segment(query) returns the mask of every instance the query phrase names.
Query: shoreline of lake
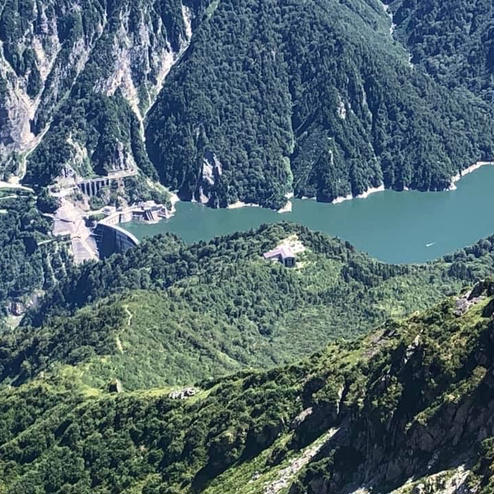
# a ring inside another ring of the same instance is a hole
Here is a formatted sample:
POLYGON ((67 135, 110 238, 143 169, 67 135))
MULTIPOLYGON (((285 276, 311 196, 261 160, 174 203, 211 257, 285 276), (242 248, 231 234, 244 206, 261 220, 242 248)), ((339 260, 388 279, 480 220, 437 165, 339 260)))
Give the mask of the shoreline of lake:
POLYGON ((272 223, 286 220, 304 225, 313 230, 321 231, 348 241, 356 247, 385 262, 404 263, 417 263, 429 261, 473 243, 492 234, 494 230, 494 211, 492 207, 494 200, 494 166, 480 166, 468 174, 464 174, 456 189, 434 192, 407 191, 406 193, 388 190, 366 195, 366 201, 347 201, 335 204, 291 198, 292 210, 283 213, 260 207, 246 207, 214 209, 198 203, 176 202, 177 215, 153 225, 138 223, 126 223, 123 227, 141 239, 147 236, 167 232, 175 233, 188 243, 258 227, 261 223, 272 223))
POLYGON ((458 173, 451 178, 451 182, 450 186, 447 190, 456 190, 456 183, 462 179, 462 178, 484 166, 490 166, 494 165, 494 161, 477 161, 477 162, 458 173))
MULTIPOLYGON (((345 196, 339 196, 328 203, 330 204, 339 204, 343 202, 355 199, 364 199, 375 193, 395 189, 386 189, 383 183, 376 187, 370 187, 365 191, 355 196, 351 194, 351 193, 345 196)), ((475 171, 483 166, 490 165, 494 165, 494 161, 478 161, 451 177, 451 185, 446 189, 447 191, 456 190, 456 183, 465 176, 475 171)), ((240 200, 227 205, 225 209, 238 209, 248 207, 263 207, 256 203, 246 203, 240 200)), ((284 206, 277 210, 278 213, 282 213, 291 212, 293 205, 290 200, 294 197, 293 192, 286 194, 287 201, 284 206)), ((176 211, 175 204, 180 201, 178 196, 174 191, 170 200, 172 204, 172 208, 169 217, 173 216, 176 211)), ((317 200, 314 196, 312 197, 304 196, 299 199, 304 200, 310 199, 317 200)), ((407 191, 414 190, 406 187, 404 187, 403 191, 407 191)), ((433 192, 443 192, 441 191, 430 191, 433 192)), ((206 203, 200 202, 198 204, 204 204, 206 203)), ((193 202, 197 201, 189 201, 193 202)))

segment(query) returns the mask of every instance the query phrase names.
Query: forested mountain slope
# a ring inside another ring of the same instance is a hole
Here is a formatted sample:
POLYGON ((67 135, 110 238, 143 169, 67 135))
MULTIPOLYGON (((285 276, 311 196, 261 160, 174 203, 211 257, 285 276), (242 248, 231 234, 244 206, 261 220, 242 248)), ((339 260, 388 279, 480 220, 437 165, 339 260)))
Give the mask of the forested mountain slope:
POLYGON ((266 226, 249 233, 236 234, 188 246, 181 244, 171 236, 153 238, 122 255, 71 269, 25 318, 21 327, 0 337, 0 377, 16 384, 65 364, 80 365, 83 381, 91 385, 103 386, 113 378, 119 378, 126 389, 138 389, 189 382, 251 367, 268 368, 310 354, 336 338, 351 338, 366 332, 389 317, 402 317, 416 310, 429 307, 448 294, 452 294, 490 273, 493 260, 492 237, 436 262, 424 265, 390 265, 376 261, 357 251, 349 244, 299 226, 286 223, 266 226), (305 251, 297 255, 297 266, 293 269, 263 259, 261 254, 287 240, 301 243, 305 251))
POLYGON ((437 0, 420 1, 412 0, 385 1, 389 6, 389 12, 392 16, 395 29, 393 35, 404 43, 411 51, 411 62, 422 67, 437 80, 447 87, 455 87, 462 86, 483 97, 488 101, 492 100, 494 68, 494 21, 492 15, 492 4, 487 0, 476 0, 472 1, 456 0, 445 2, 437 0))
POLYGON ((61 0, 6 0, 0 12, 0 39, 2 43, 0 58, 0 103, 2 123, 0 133, 0 158, 5 174, 15 173, 21 176, 26 172, 25 181, 39 185, 51 183, 57 176, 101 174, 112 170, 129 169, 136 166, 152 177, 154 172, 147 158, 142 139, 142 119, 157 95, 169 70, 188 44, 191 29, 201 8, 200 1, 183 4, 178 1, 115 1, 83 0, 72 2, 61 0))
POLYGON ((213 0, 155 0, 123 1, 6 0, 0 12, 0 173, 6 178, 14 174, 35 185, 47 185, 61 177, 77 177, 138 169, 141 186, 148 177, 178 191, 182 199, 196 199, 220 207, 239 200, 274 207, 283 205, 287 192, 329 200, 378 186, 432 190, 448 188, 451 176, 480 159, 492 159, 492 113, 486 96, 493 86, 486 65, 492 20, 484 0, 450 9, 437 0, 422 2, 396 1, 390 7, 400 28, 390 35, 391 20, 378 0, 289 0, 213 0))
POLYGON ((335 343, 299 363, 261 373, 252 371, 213 381, 198 383, 196 396, 182 400, 172 398, 167 390, 110 393, 81 384, 79 367, 67 368, 61 373, 42 375, 18 387, 4 388, 0 394, 0 488, 7 494, 48 492, 81 494, 116 493, 139 494, 218 493, 254 494, 299 493, 319 494, 355 492, 409 492, 426 488, 426 492, 488 492, 492 487, 493 368, 492 364, 494 289, 492 282, 479 283, 472 292, 457 300, 452 298, 431 309, 402 322, 388 322, 359 341, 335 343))
POLYGON ((238 199, 278 207, 292 188, 297 196, 315 196, 321 200, 331 200, 339 196, 354 195, 381 184, 396 188, 439 189, 447 187, 451 173, 482 157, 492 156, 488 106, 466 90, 453 91, 440 86, 420 69, 409 66, 407 52, 389 33, 390 22, 379 2, 297 1, 286 2, 221 0, 210 21, 199 26, 187 55, 170 76, 155 106, 150 113, 146 129, 146 143, 152 160, 165 183, 179 189, 183 198, 195 197, 220 206, 238 199))
POLYGON ((12 313, 13 304, 26 302, 34 293, 51 288, 64 275, 71 264, 72 260, 64 241, 51 237, 51 222, 40 211, 47 211, 46 196, 41 195, 37 198, 29 191, 22 189, 0 189, 0 203, 1 207, 0 220, 0 332, 2 328, 2 321, 9 308, 12 313))

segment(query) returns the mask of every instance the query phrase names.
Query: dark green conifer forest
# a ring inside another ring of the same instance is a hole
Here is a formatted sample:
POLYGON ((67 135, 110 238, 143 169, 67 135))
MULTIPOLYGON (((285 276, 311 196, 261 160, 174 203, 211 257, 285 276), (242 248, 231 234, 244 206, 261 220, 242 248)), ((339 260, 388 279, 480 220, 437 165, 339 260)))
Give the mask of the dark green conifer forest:
POLYGON ((277 208, 284 204, 286 192, 327 201, 350 194, 357 195, 376 185, 396 189, 440 190, 448 187, 452 176, 479 160, 492 159, 492 24, 488 0, 456 0, 453 5, 435 0, 421 2, 396 0, 387 6, 376 0, 266 0, 237 0, 173 2, 166 0, 111 2, 85 1, 74 10, 64 1, 7 0, 0 16, 0 38, 3 48, 0 106, 5 112, 5 124, 0 136, 3 177, 18 174, 29 184, 48 185, 60 176, 106 174, 116 169, 139 168, 141 177, 160 181, 186 200, 199 199, 217 208, 240 200, 277 208), (21 105, 23 98, 33 102, 34 115, 29 122, 29 131, 41 141, 32 149, 24 141, 25 132, 17 115, 28 110, 21 105))

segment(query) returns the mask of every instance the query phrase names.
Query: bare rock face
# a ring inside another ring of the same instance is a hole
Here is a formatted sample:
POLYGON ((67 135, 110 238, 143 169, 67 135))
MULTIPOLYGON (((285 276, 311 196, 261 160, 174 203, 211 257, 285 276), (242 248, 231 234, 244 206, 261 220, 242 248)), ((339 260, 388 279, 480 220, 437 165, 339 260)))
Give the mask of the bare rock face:
MULTIPOLYGON (((66 24, 69 19, 82 21, 82 2, 53 1, 44 2, 31 2, 29 10, 24 7, 30 3, 24 3, 16 10, 12 4, 7 4, 2 14, 0 34, 3 49, 0 53, 0 78, 3 83, 0 92, 0 167, 12 159, 12 153, 22 153, 32 150, 38 143, 55 107, 66 94, 76 78, 84 67, 91 49, 102 30, 103 19, 101 15, 93 19, 92 29, 77 37, 74 32, 68 33, 66 24)), ((91 15, 91 10, 84 15, 91 15)))
MULTIPOLYGON (((377 372, 365 386, 366 396, 358 409, 342 409, 336 416, 323 400, 312 406, 310 415, 303 412, 304 419, 294 432, 295 435, 308 434, 304 427, 312 422, 312 429, 322 422, 345 425, 332 442, 323 448, 313 467, 314 471, 308 471, 300 484, 294 484, 289 492, 295 494, 306 492, 312 494, 346 493, 363 494, 377 490, 375 486, 385 487, 381 492, 428 494, 462 492, 473 492, 468 469, 473 467, 479 446, 491 438, 494 425, 493 374, 492 349, 494 328, 492 300, 485 300, 486 296, 491 296, 494 284, 489 280, 478 284, 462 298, 461 314, 457 305, 453 310, 453 321, 467 320, 474 304, 483 304, 481 318, 486 318, 473 329, 457 334, 457 342, 471 340, 459 353, 462 362, 450 376, 455 378, 448 384, 441 368, 451 369, 450 352, 443 338, 441 343, 423 331, 411 334, 391 355, 391 365, 382 367, 383 372, 377 372), (474 340, 468 331, 479 331, 474 340), (431 359, 431 351, 437 352, 436 358, 431 359)), ((324 388, 313 380, 306 384, 308 391, 320 394, 324 388)), ((451 317, 451 306, 448 302, 442 309, 442 318, 451 317)))
POLYGON ((34 181, 34 176, 46 174, 40 181, 49 183, 65 169, 71 169, 80 175, 90 173, 92 166, 98 172, 135 168, 143 136, 145 115, 161 90, 168 72, 188 46, 198 12, 181 4, 172 6, 163 0, 144 0, 103 4, 90 0, 50 0, 41 2, 33 0, 19 4, 8 1, 0 17, 0 103, 0 179, 15 175, 22 179, 27 172, 26 181, 34 181), (28 171, 48 157, 53 162, 38 171, 28 171))
POLYGON ((301 412, 300 413, 292 422, 291 427, 295 429, 301 425, 306 419, 308 417, 312 414, 313 410, 312 407, 308 407, 301 412))
POLYGON ((195 388, 191 387, 187 387, 182 389, 173 391, 169 393, 168 397, 172 399, 181 399, 181 400, 189 398, 195 395, 199 391, 195 388))
POLYGON ((120 380, 119 379, 115 379, 109 383, 108 387, 108 391, 112 393, 121 393, 123 390, 123 386, 120 380))
POLYGON ((480 301, 484 298, 483 291, 483 287, 482 283, 477 284, 473 289, 457 299, 455 303, 456 303, 455 315, 460 316, 467 312, 470 307, 474 305, 480 301))

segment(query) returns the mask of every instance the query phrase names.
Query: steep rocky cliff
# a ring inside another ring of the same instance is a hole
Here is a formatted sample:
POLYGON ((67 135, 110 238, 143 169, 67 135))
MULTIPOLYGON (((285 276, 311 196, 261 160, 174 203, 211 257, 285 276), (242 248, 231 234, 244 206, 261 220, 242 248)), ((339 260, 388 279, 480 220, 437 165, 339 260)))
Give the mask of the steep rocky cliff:
POLYGON ((5 2, 0 19, 0 37, 2 44, 0 55, 0 119, 0 160, 4 176, 13 173, 34 184, 48 184, 59 175, 87 175, 94 171, 103 174, 111 170, 132 169, 138 166, 145 172, 152 174, 143 145, 142 120, 161 89, 166 75, 188 45, 200 8, 199 2, 142 1, 106 2, 83 0, 77 2, 24 0, 20 2, 13 0, 5 2))
POLYGON ((436 0, 421 9, 407 2, 394 2, 385 10, 378 0, 312 1, 164 0, 115 1, 111 0, 6 0, 0 12, 0 172, 4 179, 14 175, 33 185, 47 185, 63 177, 84 176, 122 170, 160 181, 187 200, 195 199, 216 207, 241 200, 271 207, 282 206, 287 193, 330 201, 340 196, 357 195, 373 187, 432 190, 448 188, 452 176, 479 159, 492 159, 492 112, 487 101, 492 85, 485 59, 490 48, 484 43, 492 26, 485 0, 466 8, 460 0, 456 18, 436 0), (396 14, 397 30, 389 17, 396 14))
MULTIPOLYGON (((324 386, 311 395, 318 397, 314 412, 304 424, 305 434, 311 434, 326 420, 326 426, 339 424, 339 436, 333 438, 322 449, 298 484, 291 489, 292 493, 326 494, 330 492, 369 492, 377 488, 381 492, 390 491, 409 481, 411 492, 448 492, 448 481, 457 476, 449 486, 449 492, 475 492, 490 479, 485 469, 483 480, 473 480, 474 475, 464 470, 474 470, 486 448, 491 448, 494 423, 493 376, 493 360, 492 347, 494 339, 493 307, 484 297, 494 295, 494 285, 490 282, 478 285, 476 293, 472 291, 464 297, 472 302, 465 311, 454 311, 455 303, 446 304, 427 316, 425 320, 413 317, 409 322, 408 336, 390 351, 376 334, 372 359, 375 364, 367 376, 367 389, 364 398, 353 411, 345 408, 345 399, 351 387, 342 386, 340 410, 334 409, 334 405, 320 398, 325 395, 324 386), (460 321, 467 322, 469 329, 461 327, 460 321), (389 356, 383 360, 378 356, 384 352, 389 356), (454 314, 448 324, 447 313, 454 314)), ((397 329, 392 325, 384 330, 383 337, 393 339, 397 329)), ((310 398, 306 405, 314 405, 310 398)), ((406 484, 401 490, 407 492, 406 484)), ((455 306, 462 305, 459 299, 455 306)))

